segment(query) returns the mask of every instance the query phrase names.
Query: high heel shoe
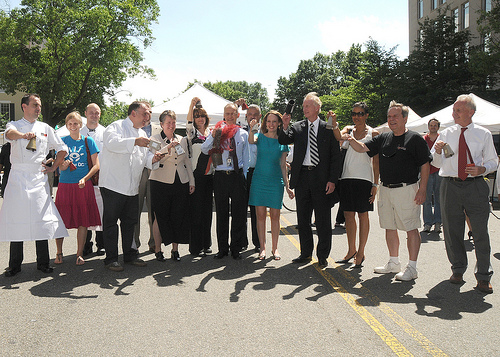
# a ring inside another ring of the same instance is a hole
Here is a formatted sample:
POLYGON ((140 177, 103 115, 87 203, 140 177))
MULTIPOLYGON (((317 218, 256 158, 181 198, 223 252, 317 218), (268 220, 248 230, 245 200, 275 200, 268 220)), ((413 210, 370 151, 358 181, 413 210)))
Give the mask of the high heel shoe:
POLYGON ((173 251, 172 250, 171 255, 172 260, 176 261, 180 261, 180 259, 181 261, 180 256, 178 251, 173 251))
POLYGON ((338 264, 345 264, 349 263, 350 260, 356 256, 357 252, 354 252, 351 256, 346 259, 334 261, 338 264))
POLYGON ((164 257, 163 252, 159 251, 160 252, 155 253, 156 260, 162 262, 166 261, 166 259, 164 257))
POLYGON ((363 263, 365 259, 365 258, 364 256, 359 264, 353 264, 352 267, 354 269, 359 269, 361 268, 363 263))

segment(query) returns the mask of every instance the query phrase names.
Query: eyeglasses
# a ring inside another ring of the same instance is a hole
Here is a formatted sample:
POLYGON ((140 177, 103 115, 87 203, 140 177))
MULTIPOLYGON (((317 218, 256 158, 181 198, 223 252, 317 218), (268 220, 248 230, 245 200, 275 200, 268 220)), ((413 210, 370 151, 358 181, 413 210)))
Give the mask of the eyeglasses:
POLYGON ((363 112, 352 112, 351 115, 353 117, 361 117, 365 115, 367 113, 363 112))

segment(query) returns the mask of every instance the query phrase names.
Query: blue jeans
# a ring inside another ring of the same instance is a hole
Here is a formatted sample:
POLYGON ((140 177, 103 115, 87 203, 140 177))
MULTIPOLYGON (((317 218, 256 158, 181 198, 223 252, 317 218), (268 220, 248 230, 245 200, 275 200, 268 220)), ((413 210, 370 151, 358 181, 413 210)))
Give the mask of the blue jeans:
POLYGON ((442 178, 437 174, 440 172, 436 172, 429 175, 428 184, 427 182, 426 200, 423 206, 423 213, 424 225, 427 225, 431 226, 437 223, 441 224, 442 222, 441 218, 440 199, 440 187, 442 178), (432 199, 434 196, 434 212, 432 206, 432 199))

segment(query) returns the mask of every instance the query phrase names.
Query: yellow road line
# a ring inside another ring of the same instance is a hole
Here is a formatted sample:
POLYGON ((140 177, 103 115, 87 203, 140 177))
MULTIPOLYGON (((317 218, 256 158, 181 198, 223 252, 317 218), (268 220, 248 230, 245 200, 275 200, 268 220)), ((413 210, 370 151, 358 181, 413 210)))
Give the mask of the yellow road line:
MULTIPOLYGON (((314 263, 315 268, 336 291, 388 346, 397 356, 412 356, 411 352, 406 349, 393 335, 358 302, 356 298, 352 295, 329 273, 321 269, 314 263)), ((359 290, 362 292, 362 296, 374 302, 374 306, 376 306, 407 333, 432 356, 438 356, 443 357, 447 356, 443 351, 436 346, 422 334, 412 326, 368 289, 362 286, 359 290)), ((300 251, 300 244, 286 228, 280 229, 295 247, 300 251)), ((356 285, 356 281, 348 272, 343 269, 335 270, 341 273, 344 277, 356 285)), ((288 227, 293 224, 281 215, 281 218, 288 227)), ((334 267, 338 267, 331 258, 327 258, 334 267)))

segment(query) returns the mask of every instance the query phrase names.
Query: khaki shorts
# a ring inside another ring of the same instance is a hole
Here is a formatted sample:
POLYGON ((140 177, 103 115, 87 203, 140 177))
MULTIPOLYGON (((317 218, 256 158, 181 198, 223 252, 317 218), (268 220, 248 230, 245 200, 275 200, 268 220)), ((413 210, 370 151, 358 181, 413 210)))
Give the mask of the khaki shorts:
POLYGON ((406 186, 397 188, 389 188, 381 185, 377 203, 378 209, 380 227, 384 229, 395 230, 402 230, 407 232, 421 227, 421 220, 420 218, 421 206, 416 204, 414 200, 419 187, 419 183, 417 183, 406 186))

